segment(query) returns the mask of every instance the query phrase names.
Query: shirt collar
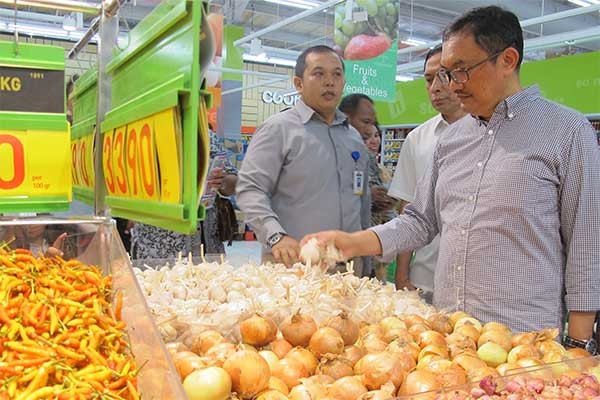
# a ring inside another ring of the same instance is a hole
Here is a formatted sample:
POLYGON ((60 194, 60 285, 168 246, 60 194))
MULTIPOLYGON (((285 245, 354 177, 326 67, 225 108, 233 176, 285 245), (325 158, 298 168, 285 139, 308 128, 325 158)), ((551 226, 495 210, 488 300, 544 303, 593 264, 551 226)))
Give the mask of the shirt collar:
MULTIPOLYGON (((490 120, 490 121, 495 118, 493 117, 512 120, 516 115, 527 107, 531 102, 540 97, 539 85, 533 85, 523 89, 501 101, 497 106, 490 120)), ((481 124, 487 125, 489 123, 476 116, 472 116, 481 124)))
MULTIPOLYGON (((299 114, 301 118, 302 123, 305 124, 310 121, 313 116, 316 116, 320 121, 324 122, 318 115, 315 110, 310 107, 301 99, 299 99, 296 104, 295 108, 299 114)), ((348 125, 348 120, 346 115, 337 109, 336 108, 334 120, 333 119, 332 125, 348 125)))
POLYGON ((445 120, 441 114, 438 114, 434 123, 434 134, 435 136, 439 136, 450 124, 445 120))

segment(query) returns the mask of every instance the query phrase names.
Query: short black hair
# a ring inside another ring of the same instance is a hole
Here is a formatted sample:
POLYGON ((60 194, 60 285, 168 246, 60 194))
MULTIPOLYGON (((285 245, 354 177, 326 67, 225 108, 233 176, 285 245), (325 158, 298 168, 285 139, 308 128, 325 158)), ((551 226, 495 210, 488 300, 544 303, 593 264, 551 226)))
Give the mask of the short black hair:
POLYGON ((306 67, 306 59, 308 55, 314 53, 321 54, 330 52, 334 54, 339 58, 342 65, 342 68, 345 72, 345 67, 343 62, 339 55, 331 47, 324 45, 317 45, 308 48, 303 51, 298 57, 296 61, 295 72, 295 76, 302 78, 306 67))
POLYGON ((426 69, 426 65, 429 59, 435 55, 442 52, 442 45, 441 43, 432 48, 428 51, 425 57, 424 66, 424 70, 426 69))
POLYGON ((443 41, 447 40, 452 36, 459 33, 467 32, 472 34, 476 43, 490 55, 497 53, 508 47, 513 47, 519 52, 519 59, 517 65, 517 70, 519 69, 523 59, 523 33, 519 20, 515 14, 498 6, 488 6, 471 9, 456 19, 444 30, 443 37, 443 41))
POLYGON ((361 100, 366 100, 373 104, 374 104, 373 100, 368 96, 364 94, 360 93, 354 93, 345 96, 342 99, 339 106, 339 110, 348 115, 354 115, 357 111, 361 100))

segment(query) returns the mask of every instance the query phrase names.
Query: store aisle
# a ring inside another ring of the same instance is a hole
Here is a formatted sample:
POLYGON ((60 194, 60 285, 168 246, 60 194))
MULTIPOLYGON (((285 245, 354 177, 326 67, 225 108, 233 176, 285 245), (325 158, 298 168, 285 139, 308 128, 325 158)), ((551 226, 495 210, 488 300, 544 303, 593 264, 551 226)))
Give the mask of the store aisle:
POLYGON ((245 263, 252 262, 259 264, 261 263, 261 244, 257 241, 234 241, 229 248, 225 242, 226 260, 235 266, 240 266, 245 263))

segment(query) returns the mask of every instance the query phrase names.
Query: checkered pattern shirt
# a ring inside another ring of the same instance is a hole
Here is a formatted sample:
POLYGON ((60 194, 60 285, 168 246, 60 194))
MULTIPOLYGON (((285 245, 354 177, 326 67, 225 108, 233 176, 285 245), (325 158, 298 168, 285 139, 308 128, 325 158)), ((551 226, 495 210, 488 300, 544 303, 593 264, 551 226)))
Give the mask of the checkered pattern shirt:
POLYGON ((430 170, 418 184, 415 200, 401 216, 386 224, 371 228, 378 235, 383 248, 383 258, 388 259, 397 253, 421 247, 441 232, 440 252, 435 274, 434 305, 449 311, 463 310, 484 321, 497 321, 508 324, 515 332, 562 326, 565 308, 575 311, 591 311, 600 309, 600 153, 591 124, 581 114, 541 98, 536 85, 510 96, 499 104, 488 123, 468 115, 449 127, 439 141, 430 170))

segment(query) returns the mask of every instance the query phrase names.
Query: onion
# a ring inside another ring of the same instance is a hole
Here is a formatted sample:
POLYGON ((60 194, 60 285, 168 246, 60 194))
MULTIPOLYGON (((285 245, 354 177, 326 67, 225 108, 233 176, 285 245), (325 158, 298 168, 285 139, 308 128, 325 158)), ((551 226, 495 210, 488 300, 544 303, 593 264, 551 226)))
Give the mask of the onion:
POLYGON ((276 364, 272 372, 272 375, 279 378, 287 385, 288 389, 290 389, 300 384, 300 379, 308 377, 309 373, 302 363, 292 358, 283 358, 276 364))
POLYGON ((260 347, 264 346, 271 342, 276 338, 277 332, 277 326, 271 319, 262 317, 258 315, 254 315, 240 323, 240 331, 243 342, 260 347))
POLYGON ((367 336, 371 334, 374 334, 383 339, 385 335, 385 331, 383 327, 377 324, 370 324, 372 325, 368 325, 362 326, 359 330, 359 337, 362 338, 367 336))
POLYGON ((496 369, 501 376, 504 376, 512 370, 514 370, 520 368, 517 364, 504 363, 496 367, 496 369))
POLYGON ((228 373, 221 368, 215 367, 210 367, 194 371, 187 376, 183 382, 183 387, 189 400, 224 400, 229 397, 232 387, 231 379, 228 373))
POLYGON ((427 368, 432 362, 440 360, 446 360, 442 357, 437 355, 431 354, 430 354, 423 357, 419 360, 417 364, 416 369, 419 370, 427 369, 427 368))
POLYGON ((428 320, 433 330, 445 335, 452 333, 453 329, 454 329, 454 325, 450 319, 446 314, 442 313, 438 313, 429 317, 428 320))
POLYGON ((566 354, 566 349, 559 343, 553 340, 545 340, 547 341, 543 341, 536 343, 536 346, 544 356, 548 353, 555 352, 557 352, 561 354, 566 354))
POLYGON ((347 313, 341 311, 341 313, 328 319, 323 325, 325 327, 329 327, 334 329, 339 332, 343 339, 345 345, 351 345, 355 344, 358 339, 359 335, 359 327, 357 323, 351 319, 347 313))
POLYGON ((308 350, 302 347, 295 347, 287 353, 286 358, 292 358, 298 361, 303 364, 307 371, 309 375, 313 375, 317 367, 318 362, 315 356, 308 350))
POLYGON ((355 374, 363 376, 363 382, 369 391, 378 389, 384 384, 391 381, 397 389, 399 387, 408 371, 404 369, 404 364, 397 355, 389 352, 383 352, 376 354, 368 354, 356 363, 354 370, 355 374))
POLYGON ((446 337, 446 342, 452 358, 456 357, 459 354, 463 353, 468 350, 476 351, 477 347, 476 343, 471 337, 465 336, 459 333, 453 333, 446 337))
POLYGON ((428 355, 436 355, 441 357, 442 358, 447 359, 449 356, 447 348, 445 346, 441 346, 433 344, 425 347, 421 350, 418 356, 419 361, 424 357, 428 355))
POLYGON ((354 373, 352 362, 342 356, 329 355, 325 355, 321 360, 319 365, 316 370, 318 374, 323 374, 331 377, 335 380, 339 379, 346 376, 352 376, 354 373))
POLYGON ((173 360, 174 364, 179 375, 182 380, 186 378, 189 374, 196 370, 201 369, 207 366, 205 362, 199 356, 194 353, 188 352, 181 352, 174 355, 173 360))
POLYGON ((396 387, 389 382, 383 385, 382 385, 381 389, 367 392, 359 397, 359 400, 388 400, 393 397, 396 391, 396 387))
POLYGON ((363 385, 359 377, 355 376, 347 376, 349 377, 344 377, 337 380, 330 386, 327 392, 328 396, 334 399, 341 400, 354 400, 358 399, 361 395, 367 392, 367 388, 363 385))
POLYGON ((436 375, 430 372, 422 370, 419 370, 409 373, 398 391, 398 396, 409 395, 439 389, 442 387, 440 382, 437 380, 436 375))
POLYGON ((211 365, 221 367, 226 360, 237 351, 235 345, 231 343, 223 342, 213 346, 206 352, 205 357, 209 361, 211 365))
POLYGON ((249 344, 245 343, 238 343, 236 347, 236 350, 246 350, 256 352, 258 352, 258 350, 253 346, 249 344))
POLYGON ((262 350, 257 353, 265 360, 269 366, 271 371, 272 371, 275 364, 279 361, 279 357, 273 352, 269 350, 262 350))
POLYGON ((283 339, 274 339, 269 345, 270 350, 274 352, 280 359, 284 358, 286 355, 292 348, 293 347, 287 340, 283 339))
POLYGON ((342 354, 344 347, 344 341, 339 332, 332 328, 328 327, 324 327, 319 329, 314 333, 309 342, 309 349, 315 356, 319 358, 328 353, 335 354, 342 354))
POLYGON ((413 338, 411 334, 404 328, 398 327, 387 330, 384 339, 388 344, 392 341, 397 340, 405 342, 412 342, 413 338))
POLYGON ((437 360, 430 363, 424 370, 434 373, 443 387, 449 387, 467 383, 467 374, 462 368, 447 360, 437 360))
POLYGON ((491 330, 498 330, 505 331, 508 335, 512 335, 512 332, 510 328, 506 325, 501 323, 495 322, 487 322, 483 327, 483 332, 485 332, 491 330))
POLYGON ((185 351, 189 351, 190 349, 182 343, 180 342, 172 342, 165 344, 165 347, 171 356, 178 352, 185 351))
POLYGON ((376 353, 384 351, 387 348, 388 344, 384 341, 373 335, 370 335, 360 340, 362 341, 360 343, 367 353, 376 353))
POLYGON ((520 345, 524 345, 533 344, 536 342, 537 337, 537 333, 535 332, 529 332, 525 333, 514 334, 511 340, 512 347, 516 347, 520 345))
POLYGON ((471 356, 467 355, 459 355, 453 359, 453 362, 463 368, 467 373, 471 371, 484 368, 487 366, 485 362, 476 357, 471 356))
POLYGON ((300 310, 295 314, 290 316, 281 323, 280 328, 283 336, 288 342, 294 346, 307 346, 312 336, 317 331, 317 326, 313 318, 307 315, 300 314, 300 310))
POLYGON ((359 359, 366 355, 366 351, 361 347, 356 345, 352 345, 350 346, 346 346, 344 349, 343 356, 350 361, 353 367, 359 359))
POLYGON ((221 343, 226 341, 222 334, 214 330, 208 330, 201 333, 193 339, 190 349, 195 353, 199 355, 204 355, 210 348, 216 344, 221 343))
POLYGON ((453 326, 455 326, 457 321, 463 318, 467 318, 472 317, 471 315, 463 311, 457 311, 452 314, 449 316, 451 322, 453 326))
POLYGON ((290 392, 288 398, 291 400, 313 400, 320 399, 324 398, 326 394, 326 388, 322 385, 318 385, 314 384, 310 385, 303 384, 294 387, 290 392))
POLYGON ((287 400, 288 398, 286 394, 280 392, 280 391, 273 389, 269 389, 267 390, 262 392, 257 396, 253 399, 256 400, 287 400))
POLYGON ((421 350, 419 346, 414 342, 407 343, 402 341, 394 340, 387 346, 386 350, 393 352, 405 354, 411 357, 415 361, 416 361, 421 350))
POLYGON ((392 316, 391 317, 387 317, 382 319, 379 323, 379 325, 383 328, 383 332, 390 331, 388 330, 399 328, 408 329, 407 325, 400 319, 396 317, 392 316))
POLYGON ((495 367, 506 362, 508 353, 502 346, 493 342, 487 342, 480 346, 477 353, 481 360, 485 362, 488 366, 495 367))
POLYGON ((499 375, 498 371, 494 368, 487 366, 485 366, 485 367, 467 372, 467 375, 470 382, 477 382, 482 380, 485 378, 490 376, 495 377, 499 376, 499 375))
POLYGON ((532 344, 528 345, 520 345, 515 347, 508 353, 507 360, 508 363, 516 363, 519 359, 526 358, 530 358, 537 359, 541 358, 541 354, 537 348, 532 344))
POLYGON ((525 368, 530 367, 537 366, 541 365, 541 361, 537 359, 529 358, 521 358, 523 359, 519 359, 516 363, 520 368, 525 368))
POLYGON ((460 327, 464 325, 470 325, 474 327, 481 333, 483 329, 483 328, 480 321, 472 317, 465 317, 460 319, 454 324, 454 328, 455 330, 460 327))
POLYGON ((263 358, 255 352, 242 350, 235 353, 225 361, 223 368, 231 377, 233 390, 243 399, 250 399, 267 388, 270 376, 271 376, 269 366, 263 358))
POLYGON ((422 324, 415 324, 408 329, 409 333, 412 335, 414 340, 417 341, 421 333, 428 331, 430 331, 430 327, 426 325, 422 324))
POLYGON ((428 330, 420 333, 416 341, 420 345, 421 349, 427 346, 434 345, 445 348, 447 347, 447 343, 443 335, 436 331, 428 330))
POLYGON ((474 326, 470 324, 465 324, 455 328, 454 333, 469 337, 476 343, 481 335, 481 331, 479 330, 474 326))
POLYGON ((418 324, 420 325, 424 325, 429 329, 431 328, 428 321, 423 318, 419 316, 414 314, 412 314, 404 316, 403 320, 406 325, 409 329, 413 326, 418 324))
POLYGON ((331 377, 327 375, 315 375, 308 378, 302 379, 302 384, 310 386, 311 385, 321 385, 325 387, 326 386, 331 384, 336 380, 331 377))
POLYGON ((573 359, 590 357, 592 355, 584 349, 580 348, 570 348, 566 350, 566 354, 569 359, 573 359))
POLYGON ((511 334, 504 330, 500 329, 492 329, 490 330, 484 330, 478 340, 478 347, 480 347, 486 343, 491 342, 496 344, 500 346, 507 352, 512 349, 511 338, 511 334))

